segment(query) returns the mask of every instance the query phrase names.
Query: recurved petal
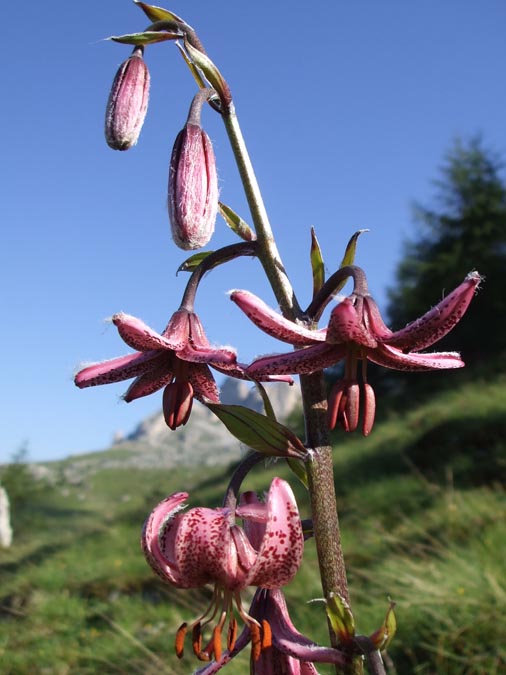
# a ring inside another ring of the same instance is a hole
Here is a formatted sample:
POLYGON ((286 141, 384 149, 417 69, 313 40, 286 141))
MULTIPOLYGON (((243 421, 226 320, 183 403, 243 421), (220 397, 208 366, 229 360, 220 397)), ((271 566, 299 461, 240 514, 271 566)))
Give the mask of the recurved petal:
POLYGON ((365 326, 376 339, 387 339, 392 335, 392 331, 386 326, 384 322, 378 307, 374 299, 370 296, 365 296, 363 299, 363 314, 365 326))
POLYGON ((133 316, 122 313, 113 315, 112 320, 118 329, 118 331, 125 343, 138 351, 145 352, 150 350, 165 349, 174 349, 173 343, 166 337, 156 332, 141 320, 133 316))
POLYGON ((460 320, 466 311, 482 278, 477 271, 473 271, 467 275, 464 281, 445 298, 423 316, 386 338, 387 345, 412 351, 418 351, 431 345, 443 338, 460 320))
POLYGON ((263 538, 256 561, 246 578, 245 585, 254 585, 266 588, 277 588, 290 582, 299 568, 303 552, 303 535, 300 517, 294 495, 288 483, 277 477, 272 481, 267 498, 267 509, 268 517, 263 538))
POLYGON ((153 360, 157 358, 159 353, 155 351, 139 352, 93 364, 84 368, 77 373, 74 379, 76 385, 80 388, 118 382, 138 376, 143 373, 147 372, 151 367, 153 360))
POLYGON ((460 357, 458 352, 413 353, 404 353, 400 350, 381 343, 376 349, 367 351, 367 358, 374 363, 394 370, 420 372, 441 369, 452 369, 464 367, 464 363, 460 357))
POLYGON ((174 361, 174 356, 172 352, 164 351, 156 351, 156 357, 149 363, 149 370, 137 377, 128 389, 123 398, 126 402, 130 402, 139 398, 152 394, 165 386, 173 379, 174 361))
POLYGON ((224 366, 220 366, 216 364, 212 364, 214 369, 226 375, 239 379, 251 381, 254 380, 264 382, 284 382, 291 386, 295 381, 288 375, 269 375, 267 374, 259 376, 253 376, 247 373, 248 365, 241 363, 236 363, 236 364, 224 366))
POLYGON ((352 302, 346 297, 342 302, 333 309, 331 315, 327 331, 327 335, 326 339, 329 344, 338 344, 351 342, 371 348, 376 347, 377 343, 372 334, 368 332, 362 324, 359 315, 352 302))
POLYGON ((258 379, 268 375, 303 374, 308 374, 334 365, 346 355, 346 345, 331 345, 324 342, 291 352, 261 357, 252 362, 246 369, 247 374, 253 379, 258 379))
MULTIPOLYGON (((285 654, 293 657, 301 662, 310 664, 314 662, 340 664, 344 664, 346 660, 343 654, 337 649, 319 646, 297 630, 290 619, 283 594, 280 589, 271 589, 262 595, 262 591, 257 591, 253 603, 258 599, 258 612, 252 605, 251 612, 252 616, 266 619, 271 626, 273 647, 285 654)), ((301 673, 314 673, 314 670, 301 669, 301 673)))
POLYGON ((141 539, 141 543, 146 559, 156 573, 165 581, 177 587, 184 588, 189 587, 183 575, 181 575, 177 566, 175 551, 175 542, 178 529, 182 516, 180 512, 184 507, 184 503, 189 495, 184 492, 171 495, 158 504, 145 522, 141 539))
POLYGON ((197 587, 212 581, 220 581, 226 588, 234 589, 236 585, 238 569, 237 560, 237 551, 231 535, 231 517, 228 509, 212 509, 199 507, 190 510, 184 515, 178 528, 177 537, 175 547, 178 567, 187 583, 187 587, 197 587))
POLYGON ((284 318, 282 315, 272 309, 258 297, 251 293, 245 290, 234 290, 230 292, 230 297, 248 317, 255 325, 269 335, 284 342, 297 346, 303 346, 325 341, 326 329, 316 330, 310 330, 296 323, 284 318))
POLYGON ((188 366, 188 378, 193 387, 194 393, 194 397, 201 402, 205 402, 206 399, 214 403, 220 403, 219 391, 213 376, 208 366, 204 364, 190 363, 188 366))

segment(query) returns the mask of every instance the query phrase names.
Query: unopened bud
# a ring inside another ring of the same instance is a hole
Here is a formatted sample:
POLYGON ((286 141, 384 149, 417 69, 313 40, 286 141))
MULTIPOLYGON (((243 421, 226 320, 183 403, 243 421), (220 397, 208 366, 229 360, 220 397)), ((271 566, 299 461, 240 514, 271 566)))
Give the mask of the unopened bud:
POLYGON ((172 154, 169 173, 168 196, 168 207, 173 239, 180 248, 187 250, 200 248, 208 243, 214 231, 218 205, 218 189, 215 159, 211 141, 200 125, 200 112, 204 98, 198 93, 191 107, 187 123, 176 139, 172 154))
POLYGON ((105 125, 105 135, 107 143, 113 150, 127 150, 136 144, 147 112, 150 79, 149 72, 143 57, 143 51, 142 47, 136 47, 129 58, 121 65, 116 74, 107 103, 105 125))
POLYGON ((193 389, 191 384, 186 381, 179 382, 175 381, 167 385, 164 390, 163 397, 163 412, 165 421, 168 427, 173 430, 186 424, 189 418, 191 412, 193 400, 193 389))

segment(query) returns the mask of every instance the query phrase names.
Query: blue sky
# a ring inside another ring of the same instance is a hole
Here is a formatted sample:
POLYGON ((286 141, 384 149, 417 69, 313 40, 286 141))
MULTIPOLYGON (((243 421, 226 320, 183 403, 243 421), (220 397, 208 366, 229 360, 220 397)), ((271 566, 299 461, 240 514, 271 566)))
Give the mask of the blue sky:
MULTIPOLYGON (((160 408, 160 394, 128 405, 119 400, 127 383, 80 391, 73 386, 72 375, 80 362, 110 358, 128 352, 113 327, 102 320, 120 310, 135 314, 159 330, 178 306, 187 276, 174 274, 185 255, 171 242, 166 206, 167 167, 174 138, 183 125, 195 85, 173 43, 149 47, 145 55, 152 75, 150 108, 138 146, 126 153, 110 151, 103 138, 104 110, 112 77, 131 48, 101 40, 106 36, 142 30, 148 21, 129 0, 91 0, 81 3, 49 3, 28 2, 30 22, 25 22, 13 2, 6 5, 2 86, 5 101, 1 109, 3 169, 0 268, 3 315, 0 462, 6 460, 25 441, 32 460, 55 459, 71 453, 106 448, 116 430, 129 431, 144 417, 160 408)), ((415 234, 410 208, 413 199, 429 205, 435 196, 432 182, 453 139, 483 133, 486 144, 504 155, 506 94, 504 83, 506 4, 501 0, 461 0, 322 2, 219 2, 174 0, 168 7, 192 24, 228 81, 282 256, 302 305, 309 300, 311 277, 308 260, 310 225, 315 226, 330 273, 336 268, 350 234, 361 227, 372 230, 360 239, 357 262, 367 270, 371 290, 384 305, 386 287, 391 284, 404 237, 415 234)), ((225 295, 231 287, 248 288, 273 302, 257 264, 247 259, 209 274, 198 297, 197 310, 213 343, 235 345, 243 362, 258 354, 285 349, 282 345, 256 332, 225 295)), ((202 121, 215 146, 222 199, 248 219, 247 210, 220 117, 208 109, 202 121)), ((236 241, 220 219, 212 248, 236 241)))

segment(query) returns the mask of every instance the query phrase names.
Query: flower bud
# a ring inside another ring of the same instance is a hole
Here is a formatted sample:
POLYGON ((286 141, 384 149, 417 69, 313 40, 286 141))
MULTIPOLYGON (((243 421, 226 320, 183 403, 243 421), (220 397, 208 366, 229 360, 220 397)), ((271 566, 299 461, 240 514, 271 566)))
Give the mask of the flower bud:
POLYGON ((186 250, 201 248, 207 244, 213 235, 218 206, 218 187, 214 153, 210 139, 200 125, 200 111, 204 98, 197 93, 187 123, 176 139, 171 158, 168 188, 168 208, 173 238, 177 246, 186 250))
POLYGON ((146 115, 148 103, 150 78, 148 69, 143 58, 143 47, 136 47, 130 57, 121 65, 116 74, 109 97, 106 110, 105 127, 105 135, 107 143, 113 150, 126 150, 136 144, 146 115))

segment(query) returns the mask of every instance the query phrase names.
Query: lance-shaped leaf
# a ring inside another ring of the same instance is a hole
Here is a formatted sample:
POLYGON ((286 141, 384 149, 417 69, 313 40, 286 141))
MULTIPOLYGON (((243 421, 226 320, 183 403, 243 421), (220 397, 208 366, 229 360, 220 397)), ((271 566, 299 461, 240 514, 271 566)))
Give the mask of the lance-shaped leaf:
POLYGON ((161 21, 166 21, 175 22, 183 26, 188 25, 182 19, 175 14, 163 8, 147 4, 138 0, 134 0, 135 4, 141 9, 150 20, 154 23, 161 21))
POLYGON ((186 51, 193 62, 202 72, 212 87, 218 94, 224 106, 228 107, 231 102, 231 95, 228 85, 215 64, 211 60, 210 58, 191 45, 185 35, 184 43, 186 51))
POLYGON ((311 229, 311 245, 310 256, 313 278, 313 298, 321 289, 325 281, 325 275, 324 264, 321 249, 313 226, 311 229))
POLYGON ((289 429, 275 420, 243 406, 208 403, 208 408, 220 419, 230 432, 234 436, 245 445, 267 456, 292 457, 301 459, 307 457, 307 451, 300 439, 289 429))
POLYGON ((170 40, 180 39, 183 34, 178 32, 154 31, 139 32, 141 33, 128 34, 120 36, 112 36, 107 39, 124 44, 128 44, 136 46, 142 46, 170 40))
POLYGON ((188 272, 192 272, 202 263, 204 259, 208 257, 214 251, 201 251, 186 259, 178 268, 176 272, 176 276, 180 271, 188 272))
MULTIPOLYGON (((365 232, 370 231, 367 229, 362 229, 355 232, 350 239, 345 250, 343 258, 339 267, 339 269, 353 264, 355 259, 357 241, 360 235, 365 232)), ((343 279, 334 290, 334 294, 339 293, 346 283, 348 279, 343 279)))
POLYGON ((220 213, 229 227, 241 238, 246 241, 252 241, 256 239, 256 236, 248 224, 236 213, 228 206, 219 201, 218 205, 220 213))
MULTIPOLYGON (((199 88, 203 89, 207 88, 207 85, 198 69, 195 65, 191 60, 186 52, 179 42, 177 42, 176 45, 178 47, 179 51, 186 63, 199 88)), ((212 105, 212 98, 210 102, 212 105)))
POLYGON ((394 608, 396 603, 390 600, 390 604, 383 622, 379 629, 372 633, 369 638, 379 651, 386 649, 395 635, 397 626, 394 608))
POLYGON ((355 635, 355 625, 354 618, 349 605, 343 597, 337 594, 331 593, 329 597, 326 601, 326 610, 328 618, 334 632, 338 637, 341 642, 346 643, 350 642, 355 635))

